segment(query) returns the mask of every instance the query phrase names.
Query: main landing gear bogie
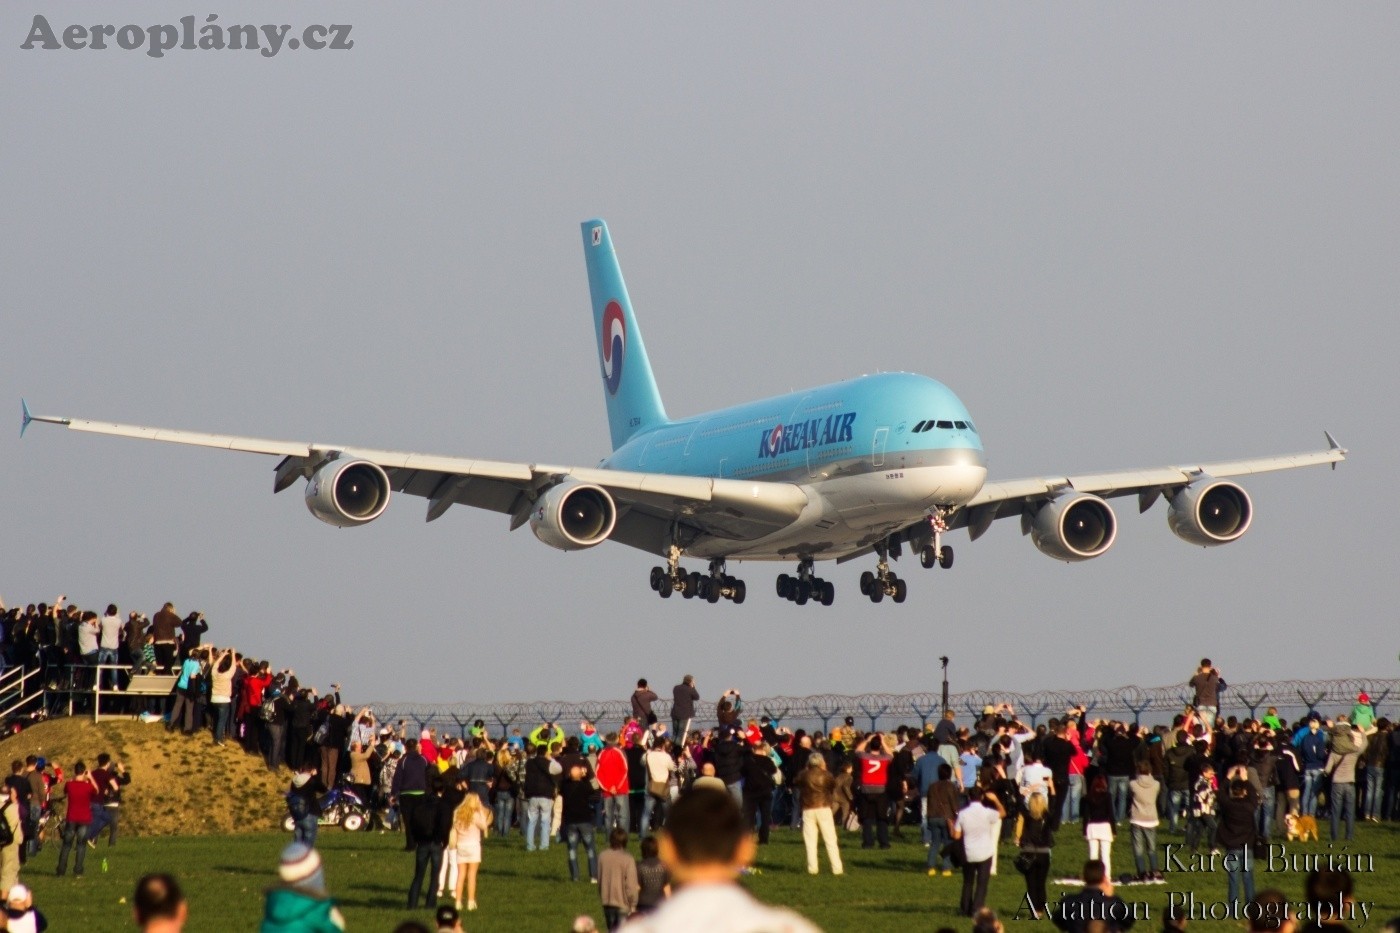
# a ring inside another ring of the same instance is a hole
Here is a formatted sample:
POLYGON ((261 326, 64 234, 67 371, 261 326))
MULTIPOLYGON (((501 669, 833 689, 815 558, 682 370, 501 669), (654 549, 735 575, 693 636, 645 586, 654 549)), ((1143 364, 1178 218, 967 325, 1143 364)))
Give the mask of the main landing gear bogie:
POLYGON ((724 560, 711 561, 709 574, 690 572, 679 566, 679 549, 673 551, 669 567, 653 566, 650 575, 650 587, 662 598, 668 598, 674 593, 679 593, 686 599, 699 598, 711 604, 717 603, 722 599, 729 599, 737 605, 743 603, 746 597, 746 586, 744 581, 725 573, 724 560))
POLYGON ((880 603, 887 595, 896 603, 903 603, 907 597, 908 590, 906 582, 884 566, 881 573, 867 571, 863 572, 860 579, 860 592, 874 603, 880 603))
POLYGON ((814 575, 812 560, 804 560, 799 563, 797 575, 781 574, 777 577, 776 584, 777 595, 798 605, 805 605, 810 602, 830 607, 834 602, 835 588, 833 583, 814 575))
POLYGON ((952 546, 944 545, 937 549, 930 545, 920 549, 920 564, 925 569, 931 569, 936 566, 949 570, 953 565, 954 558, 952 546))

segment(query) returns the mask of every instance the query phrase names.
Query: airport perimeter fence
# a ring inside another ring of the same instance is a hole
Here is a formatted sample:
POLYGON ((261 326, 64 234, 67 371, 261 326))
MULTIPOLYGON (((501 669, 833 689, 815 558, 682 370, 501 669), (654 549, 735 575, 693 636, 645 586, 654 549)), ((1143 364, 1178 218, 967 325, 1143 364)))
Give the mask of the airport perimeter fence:
MULTIPOLYGON (((1080 690, 1045 690, 1031 693, 979 690, 949 694, 948 703, 962 725, 979 718, 986 706, 1010 703, 1020 719, 1034 726, 1062 714, 1070 707, 1083 704, 1090 719, 1116 719, 1150 725, 1168 723, 1192 701, 1192 691, 1182 683, 1157 687, 1126 686, 1080 690)), ((630 697, 608 700, 582 701, 551 700, 495 704, 369 703, 382 723, 402 720, 420 730, 431 727, 447 733, 465 735, 475 721, 481 719, 492 736, 518 728, 525 734, 544 722, 555 722, 571 734, 580 720, 590 720, 604 733, 620 727, 631 714, 630 697)), ((942 707, 941 693, 784 696, 743 699, 742 719, 767 716, 792 729, 828 731, 849 716, 860 729, 893 729, 901 725, 920 725, 938 720, 942 707)), ((1354 677, 1336 680, 1229 683, 1220 696, 1220 717, 1257 718, 1273 706, 1284 721, 1296 720, 1315 710, 1329 717, 1349 713, 1361 692, 1367 693, 1378 714, 1400 719, 1400 679, 1354 677)), ((715 701, 698 702, 692 728, 708 728, 715 724, 715 701)), ((670 699, 660 699, 652 707, 662 722, 669 722, 670 699)))

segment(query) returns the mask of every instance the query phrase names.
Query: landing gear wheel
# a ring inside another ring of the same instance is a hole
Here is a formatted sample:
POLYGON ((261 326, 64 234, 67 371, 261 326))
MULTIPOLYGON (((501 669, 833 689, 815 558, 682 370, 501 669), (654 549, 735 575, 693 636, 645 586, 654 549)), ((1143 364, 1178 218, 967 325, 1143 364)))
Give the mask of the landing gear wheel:
POLYGON ((794 600, 797 605, 805 605, 809 600, 811 593, 811 587, 809 583, 799 580, 795 586, 795 595, 794 600))
POLYGON ((949 569, 953 566, 954 558, 953 549, 949 546, 943 546, 938 558, 939 565, 944 569, 949 569))
POLYGON ((830 606, 833 604, 835 591, 834 584, 828 581, 823 581, 821 588, 820 602, 824 606, 830 606))
POLYGON ((352 832, 358 831, 362 829, 365 821, 363 815, 357 812, 353 812, 346 815, 342 822, 342 827, 345 831, 352 832))
POLYGON ((659 592, 666 580, 666 569, 659 566, 652 567, 650 575, 650 584, 652 589, 659 592))
POLYGON ((712 582, 709 578, 701 576, 696 583, 696 596, 703 600, 707 600, 713 586, 712 582))
POLYGON ((885 594, 883 588, 877 583, 869 588, 868 595, 872 603, 880 603, 883 599, 885 594))
POLYGON ((685 579, 683 594, 686 598, 692 598, 700 594, 700 587, 702 579, 701 575, 697 572, 691 572, 685 579))
POLYGON ((869 596, 876 578, 874 573, 870 571, 865 571, 861 574, 859 586, 861 594, 869 596))
POLYGON ((744 602, 746 595, 746 584, 741 580, 735 580, 733 587, 733 594, 731 598, 736 605, 744 602))
POLYGON ((907 596, 907 584, 903 579, 895 578, 893 581, 894 592, 892 598, 895 603, 903 603, 907 596))
POLYGON ((938 557, 931 545, 921 549, 920 554, 920 560, 921 566, 925 569, 932 569, 938 562, 938 557))
POLYGON ((670 598, 674 594, 674 589, 669 580, 665 580, 658 592, 659 596, 664 599, 670 598))
POLYGON ((790 587, 791 579, 787 573, 781 573, 776 579, 776 589, 778 597, 789 600, 791 591, 790 587))
POLYGON ((720 600, 723 590, 716 580, 704 580, 704 598, 711 604, 715 604, 720 600))

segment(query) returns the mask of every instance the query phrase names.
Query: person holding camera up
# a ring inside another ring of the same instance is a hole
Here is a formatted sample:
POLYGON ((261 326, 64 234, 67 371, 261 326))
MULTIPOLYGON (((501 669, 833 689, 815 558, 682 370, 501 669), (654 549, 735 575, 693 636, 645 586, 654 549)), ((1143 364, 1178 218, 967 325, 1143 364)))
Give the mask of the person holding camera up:
POLYGON ((1219 690, 1224 687, 1219 671, 1215 669, 1209 658, 1202 658, 1200 665, 1188 684, 1195 692, 1195 696, 1193 705, 1209 736, 1213 732, 1218 713, 1219 704, 1218 697, 1219 690))

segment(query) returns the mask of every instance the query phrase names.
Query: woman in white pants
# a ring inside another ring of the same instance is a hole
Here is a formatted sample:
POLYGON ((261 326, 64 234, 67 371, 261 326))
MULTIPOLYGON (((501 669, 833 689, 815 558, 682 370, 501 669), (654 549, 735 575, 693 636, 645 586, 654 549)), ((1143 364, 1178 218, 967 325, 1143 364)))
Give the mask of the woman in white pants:
POLYGON ((1111 878, 1111 848, 1114 837, 1112 800, 1109 793, 1107 779, 1101 774, 1095 777, 1082 803, 1081 811, 1084 822, 1084 832, 1088 847, 1088 859, 1102 861, 1106 876, 1111 878))
POLYGON ((802 770, 794 782, 800 796, 803 824, 802 829, 809 874, 817 874, 819 870, 817 849, 818 835, 822 837, 834 876, 844 874, 832 811, 836 779, 828 771, 825 760, 818 751, 808 757, 807 767, 802 770))

